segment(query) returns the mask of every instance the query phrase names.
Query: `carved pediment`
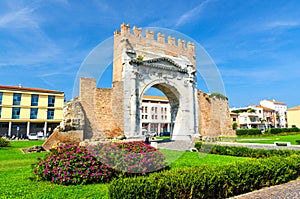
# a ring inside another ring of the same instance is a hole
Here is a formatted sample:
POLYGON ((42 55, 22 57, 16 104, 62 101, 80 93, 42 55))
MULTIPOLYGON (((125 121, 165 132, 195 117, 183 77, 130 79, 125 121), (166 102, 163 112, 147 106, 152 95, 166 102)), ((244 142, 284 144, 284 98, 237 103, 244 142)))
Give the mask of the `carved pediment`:
POLYGON ((161 58, 156 58, 148 60, 143 60, 145 61, 134 59, 133 58, 130 62, 130 64, 134 63, 138 65, 148 66, 149 67, 163 69, 163 70, 176 71, 184 73, 186 73, 188 72, 186 68, 181 67, 181 66, 171 59, 167 57, 159 57, 161 58))

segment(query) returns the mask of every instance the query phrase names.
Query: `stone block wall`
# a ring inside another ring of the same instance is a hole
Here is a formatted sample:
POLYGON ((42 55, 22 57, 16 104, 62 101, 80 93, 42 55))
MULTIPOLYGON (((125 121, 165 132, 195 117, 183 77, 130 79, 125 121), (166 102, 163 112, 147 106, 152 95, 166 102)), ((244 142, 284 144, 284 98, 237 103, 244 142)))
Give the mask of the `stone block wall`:
POLYGON ((228 105, 228 101, 226 100, 215 97, 211 98, 210 95, 198 90, 197 92, 198 104, 198 130, 201 136, 210 136, 231 135, 235 135, 234 131, 232 129, 230 117, 230 113, 228 105))

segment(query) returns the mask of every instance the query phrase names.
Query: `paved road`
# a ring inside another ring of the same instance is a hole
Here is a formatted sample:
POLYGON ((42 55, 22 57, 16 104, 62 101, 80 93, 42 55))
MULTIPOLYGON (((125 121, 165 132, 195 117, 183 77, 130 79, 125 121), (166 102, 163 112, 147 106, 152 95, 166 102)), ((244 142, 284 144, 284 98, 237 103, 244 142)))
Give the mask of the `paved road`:
POLYGON ((296 150, 300 150, 300 146, 299 145, 283 146, 276 146, 273 144, 263 144, 247 143, 243 143, 227 142, 218 142, 215 144, 230 146, 241 146, 250 148, 254 148, 259 149, 257 148, 264 149, 287 149, 296 150))

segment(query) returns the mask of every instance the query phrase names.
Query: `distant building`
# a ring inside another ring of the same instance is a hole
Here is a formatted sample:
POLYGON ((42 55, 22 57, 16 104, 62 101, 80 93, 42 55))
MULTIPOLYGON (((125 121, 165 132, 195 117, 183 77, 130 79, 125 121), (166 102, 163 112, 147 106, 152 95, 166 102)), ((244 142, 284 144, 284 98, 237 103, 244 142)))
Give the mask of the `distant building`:
POLYGON ((231 117, 233 122, 237 122, 238 126, 236 126, 240 129, 247 129, 256 128, 264 130, 264 125, 262 122, 263 113, 263 109, 259 107, 251 106, 247 106, 249 107, 235 108, 231 108, 230 111, 232 112, 231 117))
POLYGON ((162 132, 170 132, 171 127, 170 106, 168 99, 169 98, 157 96, 143 96, 142 101, 142 107, 140 113, 141 120, 142 126, 142 130, 150 131, 154 131, 158 135, 162 132))
POLYGON ((295 106, 297 107, 294 107, 287 109, 286 114, 287 112, 287 118, 288 126, 289 128, 293 127, 297 127, 300 128, 300 106, 295 106))
POLYGON ((27 135, 32 132, 37 132, 41 131, 45 135, 53 130, 62 121, 62 117, 64 102, 64 92, 35 88, 24 88, 20 85, 21 86, 0 86, 0 136, 14 136, 18 137, 23 138, 27 135))
POLYGON ((275 110, 275 128, 282 128, 287 127, 287 123, 286 116, 287 105, 286 104, 282 102, 278 102, 274 100, 262 100, 261 102, 260 100, 260 105, 264 107, 266 107, 275 110))
POLYGON ((263 112, 263 116, 262 114, 261 120, 267 130, 269 128, 274 128, 275 126, 276 117, 275 110, 270 108, 268 108, 260 105, 255 107, 260 108, 262 108, 263 112))

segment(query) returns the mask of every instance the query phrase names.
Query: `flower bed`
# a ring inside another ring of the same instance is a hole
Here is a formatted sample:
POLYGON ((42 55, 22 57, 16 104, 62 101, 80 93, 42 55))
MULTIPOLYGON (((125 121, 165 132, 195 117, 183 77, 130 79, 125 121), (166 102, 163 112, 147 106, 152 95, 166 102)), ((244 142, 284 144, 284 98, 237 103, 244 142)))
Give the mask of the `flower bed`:
POLYGON ((85 184, 101 182, 108 182, 113 178, 123 176, 131 176, 144 175, 150 172, 161 170, 167 167, 164 154, 152 147, 141 142, 128 142, 124 143, 100 143, 96 145, 86 146, 80 146, 76 144, 66 144, 60 145, 56 148, 51 150, 49 155, 44 158, 39 160, 40 161, 33 165, 33 169, 35 176, 35 178, 39 180, 50 181, 54 183, 67 185, 74 184, 85 184))

